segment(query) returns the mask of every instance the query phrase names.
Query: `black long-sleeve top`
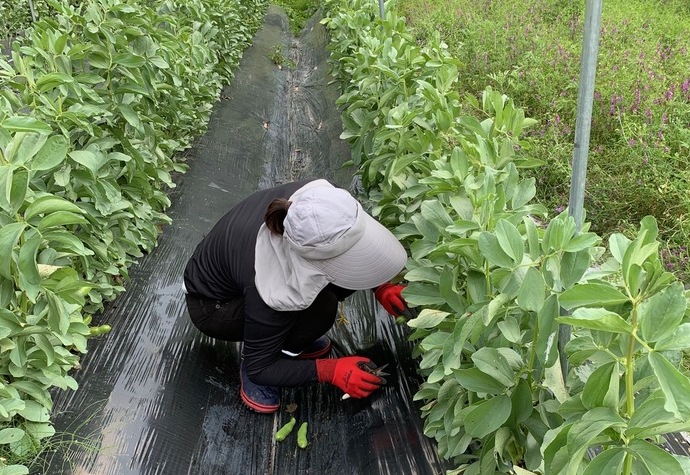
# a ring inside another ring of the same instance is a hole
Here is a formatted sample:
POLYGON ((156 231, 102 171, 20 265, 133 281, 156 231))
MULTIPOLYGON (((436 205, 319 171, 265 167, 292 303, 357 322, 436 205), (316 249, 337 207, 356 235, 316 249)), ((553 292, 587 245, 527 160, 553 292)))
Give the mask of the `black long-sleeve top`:
POLYGON ((289 312, 276 311, 268 306, 261 298, 255 286, 255 245, 258 232, 262 224, 267 207, 275 198, 289 198, 292 194, 311 180, 304 180, 257 192, 240 202, 222 217, 198 245, 187 265, 183 276, 187 292, 204 298, 225 301, 240 297, 244 298, 245 323, 243 352, 248 375, 254 383, 272 386, 302 386, 317 382, 316 364, 313 360, 294 360, 281 357, 284 343, 289 332, 292 319, 289 312))

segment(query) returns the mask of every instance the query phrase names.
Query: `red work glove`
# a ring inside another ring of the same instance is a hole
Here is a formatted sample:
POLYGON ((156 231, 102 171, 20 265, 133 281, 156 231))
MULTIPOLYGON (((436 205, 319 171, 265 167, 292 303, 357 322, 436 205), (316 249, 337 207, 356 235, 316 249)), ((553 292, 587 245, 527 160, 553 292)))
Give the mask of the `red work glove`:
POLYGON ((397 284, 385 283, 374 290, 375 297, 388 313, 396 317, 402 315, 405 310, 409 308, 401 294, 402 290, 406 287, 402 284, 397 284))
POLYGON ((353 356, 334 359, 316 359, 317 374, 319 382, 327 382, 339 388, 347 394, 354 398, 363 398, 368 396, 375 390, 379 388, 382 382, 380 378, 360 368, 358 364, 366 364, 371 362, 368 358, 353 356))

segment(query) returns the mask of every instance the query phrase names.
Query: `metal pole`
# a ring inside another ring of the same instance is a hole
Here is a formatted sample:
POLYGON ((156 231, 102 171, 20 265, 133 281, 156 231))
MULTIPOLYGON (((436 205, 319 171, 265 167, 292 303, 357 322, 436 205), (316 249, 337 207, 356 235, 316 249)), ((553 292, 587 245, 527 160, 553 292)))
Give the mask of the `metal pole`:
POLYGON ((32 0, 28 0, 28 4, 30 8, 30 12, 32 17, 32 20, 34 23, 37 22, 37 15, 36 15, 34 7, 33 2, 32 0))
POLYGON ((380 17, 382 20, 385 19, 384 0, 379 0, 379 7, 380 17))
POLYGON ((585 14, 584 37, 582 54, 577 111, 569 204, 569 214, 574 217, 578 233, 581 229, 583 218, 583 209, 586 175, 591 125, 592 110, 597 60, 602 6, 602 0, 587 0, 585 14))
MULTIPOLYGON (((569 204, 569 214, 574 218, 578 234, 582 229, 585 186, 593 101, 600 30, 602 4, 602 0, 587 0, 585 10, 584 40, 582 52, 574 146, 569 204)), ((560 325, 559 330, 559 354, 561 369, 565 380, 568 370, 568 363, 565 354, 564 347, 570 339, 572 329, 567 325, 560 325)))

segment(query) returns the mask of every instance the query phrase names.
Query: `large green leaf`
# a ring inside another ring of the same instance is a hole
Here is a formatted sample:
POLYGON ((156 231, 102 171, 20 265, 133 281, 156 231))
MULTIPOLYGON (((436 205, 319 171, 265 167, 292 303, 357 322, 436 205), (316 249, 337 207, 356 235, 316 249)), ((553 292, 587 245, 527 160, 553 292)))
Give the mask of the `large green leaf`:
POLYGON ((565 309, 570 310, 577 307, 590 306, 595 306, 599 307, 613 305, 618 305, 629 301, 628 297, 620 291, 611 285, 602 283, 585 283, 576 285, 560 294, 559 298, 559 302, 565 309))
POLYGON ((528 178, 530 179, 521 180, 518 184, 514 193, 511 200, 511 204, 513 209, 518 209, 524 206, 535 196, 536 192, 535 181, 533 178, 528 178))
POLYGON ((567 439, 568 433, 572 427, 572 424, 565 424, 550 430, 545 434, 544 441, 544 447, 543 452, 545 468, 545 473, 552 474, 562 474, 562 471, 567 465, 570 460, 567 449, 567 439))
POLYGON ((29 179, 30 181, 29 171, 25 169, 16 169, 13 174, 11 188, 9 196, 10 200, 9 201, 10 209, 8 210, 11 214, 15 214, 24 203, 29 189, 29 179))
POLYGON ((536 354, 539 361, 544 367, 550 367, 555 363, 558 357, 558 330, 559 326, 557 321, 560 311, 556 294, 551 294, 546 300, 537 314, 537 320, 538 324, 535 344, 536 348, 536 354))
POLYGON ((618 413, 609 408, 598 407, 589 411, 583 416, 581 420, 573 424, 568 433, 567 438, 567 450, 571 458, 568 469, 568 473, 577 473, 577 469, 582 462, 585 454, 598 436, 605 430, 612 427, 620 428, 624 426, 625 422, 618 413))
POLYGON ((101 152, 96 152, 89 150, 78 150, 76 151, 69 152, 69 156, 71 159, 87 168, 95 176, 103 165, 106 163, 107 159, 106 155, 101 152))
POLYGON ((440 295, 440 291, 437 285, 416 282, 412 282, 408 284, 403 292, 403 295, 408 303, 414 306, 441 305, 445 304, 445 299, 440 295))
MULTIPOLYGON (((46 134, 32 133, 24 133, 23 139, 17 148, 12 159, 10 161, 16 165, 22 165, 24 164, 36 155, 36 154, 46 142, 47 138, 46 134)), ((21 133, 15 134, 15 141, 17 140, 21 133)))
POLYGON ((27 166, 31 169, 35 171, 49 170, 56 167, 64 162, 69 146, 68 142, 64 136, 60 135, 52 135, 27 166))
POLYGON ((505 395, 500 395, 475 405, 467 412, 464 419, 465 429, 466 433, 475 438, 482 438, 491 433, 499 429, 509 418, 511 411, 511 401, 509 397, 505 395))
POLYGON ((12 184, 14 173, 14 167, 11 165, 0 165, 0 207, 9 214, 14 214, 11 209, 11 203, 10 205, 11 198, 12 184))
POLYGON ((487 232, 484 232, 480 234, 478 241, 480 251, 490 264, 500 267, 509 269, 514 267, 515 264, 509 255, 502 249, 498 239, 495 235, 487 232))
POLYGON ((43 233, 43 237, 49 242, 51 246, 59 250, 72 252, 74 254, 83 256, 95 254, 92 250, 86 248, 83 241, 76 236, 63 230, 55 230, 51 231, 47 231, 43 233))
POLYGON ((52 128, 47 124, 34 118, 26 116, 13 116, 15 117, 10 117, 0 122, 0 128, 3 128, 11 132, 34 132, 44 134, 49 134, 52 132, 52 128))
POLYGON ((683 284, 679 282, 676 282, 666 287, 660 292, 642 301, 638 308, 638 319, 642 338, 648 342, 652 342, 657 341, 673 333, 680 323, 684 316, 687 305, 683 284))
POLYGON ((489 394, 494 395, 500 394, 506 392, 506 386, 502 384, 495 379, 483 372, 477 368, 469 368, 454 370, 453 374, 458 383, 463 387, 472 392, 489 394))
POLYGON ((112 59, 113 63, 124 66, 128 68, 140 68, 146 64, 146 60, 144 57, 128 52, 118 53, 114 54, 112 59))
POLYGON ((541 247, 539 243, 539 232, 536 224, 531 216, 525 216, 523 220, 525 227, 527 241, 529 254, 532 260, 537 260, 541 255, 541 247))
POLYGON ((467 270, 466 283, 467 292, 471 303, 477 303, 482 302, 488 299, 489 295, 487 295, 487 278, 485 274, 473 269, 467 270))
POLYGON ((628 238, 622 234, 618 233, 613 233, 609 238, 609 248, 615 260, 620 264, 623 262, 623 258, 628 247, 632 241, 628 238))
POLYGON ((25 223, 22 222, 18 223, 11 223, 0 227, 0 274, 7 279, 13 279, 11 271, 11 264, 13 260, 14 247, 16 246, 20 236, 26 227, 25 223))
POLYGON ((408 321, 408 325, 413 328, 424 328, 428 329, 436 327, 448 317, 449 313, 430 309, 423 309, 418 316, 408 321))
POLYGON ((690 323, 685 323, 678 326, 671 334, 660 340, 655 344, 655 349, 659 351, 678 350, 684 350, 690 348, 690 323))
POLYGON ((587 466, 582 475, 593 475, 618 474, 622 473, 622 466, 626 453, 624 449, 620 447, 614 447, 603 451, 596 456, 587 466))
POLYGON ((520 379, 517 385, 514 389, 511 395, 511 402, 512 406, 511 413, 511 421, 515 427, 527 420, 533 411, 533 405, 532 392, 529 384, 526 379, 520 379))
POLYGON ((84 214, 85 212, 75 204, 60 197, 52 195, 48 195, 37 199, 26 208, 24 215, 24 219, 28 221, 33 217, 40 214, 57 212, 58 211, 66 211, 80 214, 84 214))
POLYGON ((441 273, 439 283, 439 290, 440 294, 453 311, 459 314, 464 314, 467 304, 465 301, 464 297, 459 291, 457 287, 458 281, 458 266, 445 265, 441 273))
POLYGON ((615 360, 614 362, 605 363, 594 370, 587 380, 582 391, 581 401, 587 409, 592 409, 596 407, 608 407, 615 410, 618 410, 619 394, 619 371, 618 364, 615 360))
POLYGON ((452 235, 460 237, 467 237, 468 232, 477 230, 480 228, 479 224, 473 221, 465 220, 457 220, 451 225, 446 228, 446 231, 452 235))
POLYGON ((630 334, 632 331, 632 326, 618 314, 602 308, 577 308, 571 316, 562 316, 557 319, 559 322, 586 329, 630 334))
POLYGON ((438 200, 429 200, 423 202, 420 210, 422 215, 428 222, 432 223, 440 230, 445 230, 445 228, 454 224, 453 221, 444 207, 438 200))
POLYGON ((578 283, 590 266, 591 256, 589 249, 576 252, 564 252, 560 261, 560 279, 563 286, 566 289, 578 283))
POLYGON ((576 236, 567 243, 563 248, 563 252, 577 252, 583 250, 589 249, 598 243, 602 239, 594 233, 583 233, 576 236))
POLYGON ((665 396, 666 400, 664 407, 667 411, 673 413, 678 419, 685 420, 690 419, 690 399, 688 396, 690 393, 690 380, 670 363, 665 357, 656 352, 649 352, 648 358, 665 396))
POLYGON ((521 235, 517 228, 511 223, 504 219, 500 219, 496 225, 495 232, 496 237, 501 248, 514 262, 517 265, 521 264, 524 253, 524 243, 521 235))
POLYGON ((0 444, 7 444, 18 441, 23 438, 25 433, 23 429, 17 428, 5 428, 0 430, 0 444))
POLYGON ((30 421, 35 422, 47 422, 49 419, 49 412, 47 408, 35 401, 27 400, 25 403, 25 408, 17 412, 21 415, 21 416, 30 421))
POLYGON ((515 372, 507 358, 496 348, 483 347, 472 354, 471 358, 478 369, 495 379, 507 387, 512 387, 515 383, 515 372))
POLYGON ((19 287, 24 290, 31 301, 35 302, 39 292, 41 279, 37 266, 36 258, 38 249, 44 239, 38 232, 29 238, 20 248, 18 260, 19 278, 19 287))
POLYGON ((65 301, 51 291, 45 291, 48 299, 48 327, 54 332, 59 335, 66 335, 70 326, 70 315, 65 305, 65 301))
POLYGON ((674 456, 657 446, 642 440, 632 440, 628 446, 628 449, 633 452, 638 462, 642 463, 648 469, 650 474, 677 475, 686 475, 679 461, 674 456))
POLYGON ((529 267, 526 273, 516 299, 517 304, 523 309, 528 311, 539 312, 543 305, 544 304, 546 288, 543 276, 539 271, 532 267, 529 267))
POLYGON ((439 284, 440 278, 440 272, 437 268, 433 267, 426 267, 422 266, 411 270, 405 274, 405 280, 412 282, 418 281, 421 282, 427 282, 435 284, 439 284))
POLYGON ((57 211, 46 215, 41 220, 38 225, 39 232, 50 228, 74 224, 88 224, 89 222, 84 216, 67 211, 57 211))
POLYGON ((16 464, 6 466, 2 470, 2 475, 29 475, 29 470, 27 466, 16 464))
POLYGON ((635 411, 629 422, 626 434, 629 438, 633 438, 638 434, 642 432, 647 432, 651 429, 659 426, 663 426, 677 421, 677 419, 669 412, 664 409, 665 401, 662 393, 657 396, 655 395, 647 398, 642 404, 635 408, 635 411))

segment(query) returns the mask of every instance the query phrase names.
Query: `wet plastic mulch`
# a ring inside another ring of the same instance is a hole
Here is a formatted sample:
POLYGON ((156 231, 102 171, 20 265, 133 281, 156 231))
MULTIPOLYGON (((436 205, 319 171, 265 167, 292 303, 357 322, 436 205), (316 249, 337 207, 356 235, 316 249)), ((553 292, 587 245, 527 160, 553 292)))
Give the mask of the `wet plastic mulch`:
POLYGON ((239 344, 217 342, 200 334, 189 322, 181 287, 183 269, 196 244, 220 217, 239 200, 257 190, 300 178, 329 178, 348 188, 353 175, 340 167, 349 157, 349 150, 339 136, 342 130, 335 102, 339 92, 327 73, 326 33, 316 17, 299 40, 290 36, 285 12, 271 6, 251 47, 246 51, 232 84, 224 90, 204 136, 188 156, 190 170, 178 180, 169 213, 174 222, 163 231, 158 247, 131 270, 132 279, 123 293, 95 322, 112 324, 112 333, 91 341, 89 353, 82 358, 82 369, 73 373, 81 387, 76 391, 61 391, 55 394, 54 420, 57 429, 66 439, 49 458, 46 473, 87 475, 216 474, 266 475, 441 474, 447 466, 438 458, 434 442, 424 436, 418 406, 411 401, 419 383, 404 329, 378 308, 369 292, 358 292, 346 301, 345 314, 349 322, 337 324, 330 333, 340 354, 367 353, 380 365, 388 363, 392 373, 384 390, 366 400, 341 401, 338 389, 327 385, 282 390, 282 409, 275 415, 259 415, 248 410, 239 399, 239 344), (309 447, 298 449, 294 436, 279 444, 272 439, 277 429, 289 419, 288 404, 296 404, 295 419, 309 422, 309 447), (277 48, 290 60, 280 69, 271 59, 277 48))

